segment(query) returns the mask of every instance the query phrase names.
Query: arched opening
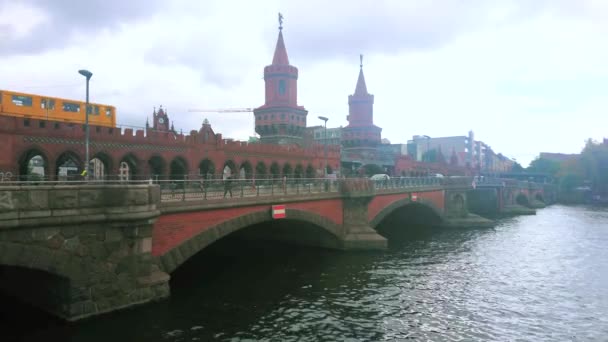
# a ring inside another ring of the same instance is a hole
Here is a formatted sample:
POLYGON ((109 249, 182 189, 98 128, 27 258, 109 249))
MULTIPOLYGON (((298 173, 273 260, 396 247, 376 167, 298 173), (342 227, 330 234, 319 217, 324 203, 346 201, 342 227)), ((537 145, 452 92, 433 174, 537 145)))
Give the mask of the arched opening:
POLYGON ((287 163, 285 163, 283 167, 282 172, 283 176, 287 176, 285 177, 290 178, 292 177, 292 168, 291 164, 287 163))
POLYGON ((61 181, 76 180, 80 180, 80 173, 82 169, 82 162, 79 158, 77 154, 71 151, 66 151, 60 155, 57 159, 56 164, 56 175, 57 179, 61 181))
POLYGON ((327 174, 333 174, 333 169, 328 163, 326 170, 327 174))
POLYGON ((202 178, 207 179, 213 178, 213 177, 215 173, 215 166, 214 164, 211 160, 207 159, 203 159, 199 164, 199 174, 202 178))
POLYGON ((232 176, 233 177, 239 175, 235 175, 236 170, 237 170, 235 162, 231 160, 227 160, 224 164, 222 174, 222 179, 225 179, 232 176))
MULTIPOLYGON (((327 260, 343 255, 329 249, 312 247, 305 244, 294 244, 278 238, 271 233, 286 235, 284 229, 290 229, 290 233, 299 230, 296 236, 311 242, 320 241, 322 236, 329 241, 333 240, 323 229, 312 224, 285 220, 280 227, 264 223, 244 228, 219 239, 192 256, 171 273, 171 301, 179 306, 194 302, 205 303, 205 307, 220 312, 233 303, 257 306, 261 303, 279 301, 295 289, 324 287, 327 260), (294 277, 294 270, 305 271, 306 277, 298 276, 294 277), (242 290, 245 283, 248 291, 242 290)), ((352 276, 352 268, 347 271, 352 276)), ((202 340, 214 340, 210 337, 202 340)))
POLYGON ((12 341, 11 336, 22 336, 47 338, 49 325, 61 326, 63 323, 59 317, 65 316, 65 303, 70 303, 70 282, 67 278, 43 271, 17 266, 0 265, 0 311, 2 335, 12 341))
POLYGON ((135 178, 137 174, 137 158, 132 154, 128 154, 121 158, 119 163, 118 176, 119 180, 123 181, 127 181, 135 178))
POLYGON ((279 220, 271 219, 265 210, 255 212, 227 220, 214 227, 203 230, 195 237, 185 240, 182 244, 161 256, 161 262, 165 271, 171 273, 195 254, 220 241, 229 240, 247 241, 247 245, 259 242, 279 242, 280 244, 309 246, 336 249, 341 248, 342 242, 338 237, 341 231, 339 226, 316 214, 302 210, 287 209, 286 213, 287 217, 279 220))
POLYGON ((294 170, 294 177, 297 178, 303 178, 304 176, 304 168, 301 164, 297 164, 294 170))
POLYGON ((170 179, 173 180, 184 180, 188 173, 188 169, 186 160, 184 158, 180 157, 176 157, 171 161, 170 166, 170 179))
POLYGON ((153 178, 159 179, 163 179, 164 172, 165 168, 165 162, 163 158, 159 156, 153 156, 148 160, 148 164, 150 171, 150 173, 153 178))
POLYGON ((90 171, 89 175, 90 179, 98 180, 102 180, 106 179, 110 176, 109 174, 112 166, 111 163, 111 158, 107 154, 100 152, 93 156, 89 163, 90 171))
POLYGON ((306 168, 306 178, 315 178, 315 170, 312 164, 308 164, 306 168))
POLYGON ((263 179, 267 178, 267 170, 266 165, 263 161, 259 161, 256 165, 256 179, 263 179))
POLYGON ((397 203, 387 208, 376 217, 372 223, 378 233, 388 239, 389 246, 400 246, 405 242, 412 239, 427 235, 436 231, 442 221, 441 215, 437 209, 426 203, 412 202, 403 201, 403 203, 397 203))
POLYGON ((241 163, 241 164, 239 172, 239 178, 242 179, 251 179, 253 175, 253 168, 250 162, 249 161, 245 161, 241 163))
POLYGON ((527 196, 526 197, 523 193, 519 193, 516 197, 516 202, 517 204, 522 206, 529 207, 530 204, 529 203, 527 196))
POLYGON ((89 164, 90 168, 90 172, 89 175, 90 179, 95 180, 104 180, 106 176, 106 168, 104 162, 100 159, 96 157, 92 159, 91 159, 89 164))
POLYGON ((273 178, 279 178, 280 176, 280 168, 278 163, 273 161, 270 167, 270 176, 273 178))
POLYGON ((48 161, 46 155, 37 149, 31 149, 22 154, 19 160, 19 180, 26 181, 36 181, 43 180, 48 178, 48 161))

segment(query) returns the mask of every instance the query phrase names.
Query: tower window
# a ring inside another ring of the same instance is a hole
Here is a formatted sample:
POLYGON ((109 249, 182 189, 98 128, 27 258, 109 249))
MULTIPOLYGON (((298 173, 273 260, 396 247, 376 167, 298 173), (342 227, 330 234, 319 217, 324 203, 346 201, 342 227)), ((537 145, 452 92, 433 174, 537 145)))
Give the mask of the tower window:
POLYGON ((279 88, 278 86, 279 94, 281 95, 285 95, 286 91, 286 84, 285 80, 279 80, 279 88))

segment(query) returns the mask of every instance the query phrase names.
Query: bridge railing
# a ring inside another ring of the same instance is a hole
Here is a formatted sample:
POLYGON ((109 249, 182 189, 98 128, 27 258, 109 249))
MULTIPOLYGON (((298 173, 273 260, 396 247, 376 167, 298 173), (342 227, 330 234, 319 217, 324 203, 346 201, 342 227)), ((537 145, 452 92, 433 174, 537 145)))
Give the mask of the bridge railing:
POLYGON ((418 189, 423 187, 436 186, 440 186, 443 184, 441 178, 433 177, 395 177, 390 179, 378 180, 372 180, 373 183, 376 190, 380 190, 405 189, 418 189))
POLYGON ((154 183, 160 185, 161 195, 161 202, 167 202, 198 200, 210 200, 240 198, 273 197, 296 195, 330 193, 339 193, 339 180, 318 178, 293 178, 291 179, 240 179, 218 180, 177 180, 155 181, 154 183))

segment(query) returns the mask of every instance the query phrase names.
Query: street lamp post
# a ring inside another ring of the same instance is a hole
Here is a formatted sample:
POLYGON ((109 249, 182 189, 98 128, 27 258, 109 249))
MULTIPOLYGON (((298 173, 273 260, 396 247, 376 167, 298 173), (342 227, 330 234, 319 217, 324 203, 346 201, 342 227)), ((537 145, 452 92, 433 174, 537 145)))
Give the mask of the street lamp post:
POLYGON ((82 75, 86 77, 86 94, 85 117, 85 157, 84 170, 85 180, 88 180, 89 177, 88 173, 89 169, 89 83, 91 76, 92 78, 92 73, 87 70, 83 69, 78 71, 82 75))
POLYGON ((327 124, 328 118, 323 116, 318 116, 319 119, 324 121, 324 178, 328 177, 327 176, 327 124))

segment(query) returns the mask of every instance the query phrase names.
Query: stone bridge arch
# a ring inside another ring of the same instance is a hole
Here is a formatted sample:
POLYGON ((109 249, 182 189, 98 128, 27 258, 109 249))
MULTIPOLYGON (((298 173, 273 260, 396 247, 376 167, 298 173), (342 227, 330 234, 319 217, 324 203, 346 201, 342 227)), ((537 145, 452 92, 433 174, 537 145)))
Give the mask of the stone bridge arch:
POLYGON ((53 252, 49 250, 21 244, 8 242, 0 242, 0 250, 6 251, 0 254, 0 266, 16 267, 31 270, 44 272, 59 277, 64 277, 69 279, 71 275, 69 268, 74 266, 79 263, 78 260, 70 260, 69 256, 65 253, 65 257, 64 261, 59 253, 53 257, 53 252), (45 257, 40 254, 45 252, 49 254, 45 257), (19 258, 15 257, 17 253, 19 258))
MULTIPOLYGON (((159 257, 161 266, 165 272, 171 273, 193 256, 214 242, 219 240, 233 233, 255 225, 274 221, 271 216, 269 210, 261 210, 255 212, 236 217, 209 228, 203 231, 180 244, 159 257)), ((326 233, 326 241, 320 241, 319 246, 338 249, 342 248, 342 243, 340 238, 342 235, 342 227, 339 225, 317 214, 306 211, 295 209, 286 209, 286 216, 293 221, 298 221, 316 226, 326 233)))
POLYGON ((379 212, 370 222, 370 226, 375 229, 377 228, 379 224, 391 214, 404 207, 408 206, 420 206, 428 209, 442 222, 445 218, 441 210, 431 201, 424 199, 419 199, 416 201, 412 201, 409 199, 402 199, 394 202, 389 205, 379 212))

